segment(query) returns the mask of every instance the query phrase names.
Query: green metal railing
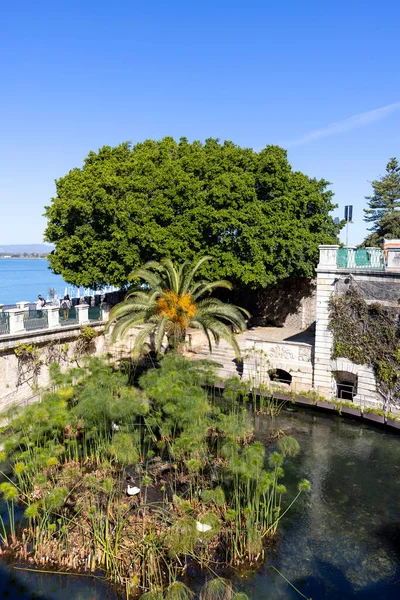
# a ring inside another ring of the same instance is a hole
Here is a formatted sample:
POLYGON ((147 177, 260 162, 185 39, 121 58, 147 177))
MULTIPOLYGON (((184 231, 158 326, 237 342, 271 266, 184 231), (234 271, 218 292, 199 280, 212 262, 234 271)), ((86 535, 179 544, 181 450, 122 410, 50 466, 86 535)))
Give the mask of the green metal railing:
POLYGON ((24 314, 24 327, 26 331, 36 330, 40 329, 44 329, 48 327, 48 316, 46 310, 31 310, 31 309, 24 314))
POLYGON ((0 335, 7 334, 9 333, 9 316, 8 314, 4 312, 0 312, 0 335))
POLYGON ((77 311, 76 311, 75 307, 71 307, 68 311, 64 311, 64 309, 60 308, 59 313, 59 319, 60 325, 72 325, 77 323, 78 321, 77 311))
POLYGON ((339 248, 337 252, 337 267, 339 268, 353 270, 373 270, 384 271, 385 265, 383 250, 379 248, 361 248, 357 249, 347 248, 339 248))
POLYGON ((101 321, 102 319, 102 310, 100 305, 97 305, 93 306, 89 306, 88 312, 88 316, 89 320, 94 321, 101 321))

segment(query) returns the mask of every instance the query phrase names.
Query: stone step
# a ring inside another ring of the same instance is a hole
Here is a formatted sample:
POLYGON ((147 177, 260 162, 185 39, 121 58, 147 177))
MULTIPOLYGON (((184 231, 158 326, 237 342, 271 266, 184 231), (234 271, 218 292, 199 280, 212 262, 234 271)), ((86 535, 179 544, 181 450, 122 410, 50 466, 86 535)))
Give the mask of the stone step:
POLYGON ((208 360, 216 363, 221 366, 217 370, 217 375, 224 379, 235 377, 239 377, 240 375, 237 369, 237 365, 235 361, 235 353, 230 345, 221 341, 221 342, 218 346, 214 346, 212 352, 210 353, 208 345, 204 345, 196 350, 198 351, 188 354, 189 360, 208 360))

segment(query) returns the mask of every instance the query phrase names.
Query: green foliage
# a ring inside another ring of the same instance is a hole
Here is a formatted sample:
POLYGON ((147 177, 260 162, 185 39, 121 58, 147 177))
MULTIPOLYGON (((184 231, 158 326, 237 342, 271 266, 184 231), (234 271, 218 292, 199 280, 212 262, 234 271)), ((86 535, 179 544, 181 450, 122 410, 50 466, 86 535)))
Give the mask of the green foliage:
POLYGON ((80 328, 80 333, 77 339, 76 346, 76 353, 79 355, 90 354, 94 352, 95 348, 95 339, 98 335, 96 330, 93 327, 85 326, 80 328))
POLYGON ((132 147, 127 142, 114 148, 106 146, 88 155, 82 168, 75 168, 56 182, 57 195, 46 209, 47 225, 45 239, 55 244, 56 249, 49 257, 51 268, 68 282, 78 285, 90 286, 103 284, 126 285, 131 271, 154 259, 158 260, 166 256, 179 263, 211 254, 216 259, 213 264, 202 269, 202 276, 210 280, 229 279, 238 287, 261 288, 290 276, 312 277, 318 258, 318 244, 336 242, 335 226, 329 213, 333 209, 332 192, 327 190, 328 183, 291 170, 285 150, 276 146, 268 146, 259 152, 240 147, 228 141, 221 144, 215 139, 190 143, 183 137, 178 144, 170 136, 159 141, 147 140, 132 147))
POLYGON ((29 519, 34 519, 38 516, 39 512, 39 503, 35 502, 33 502, 26 508, 25 512, 25 516, 29 519))
POLYGON ((0 484, 0 493, 4 495, 3 496, 4 500, 9 501, 13 501, 17 499, 18 497, 18 491, 16 487, 10 483, 8 482, 4 482, 0 484))
POLYGON ((146 421, 150 424, 159 427, 163 436, 169 439, 173 433, 180 433, 188 444, 187 449, 203 437, 207 429, 206 415, 211 411, 206 392, 201 386, 203 376, 202 371, 198 372, 195 364, 178 355, 170 354, 162 360, 160 369, 152 369, 140 378, 140 384, 153 403, 153 410, 146 421))
POLYGON ((398 315, 395 309, 386 307, 379 303, 367 304, 357 290, 353 287, 341 296, 333 297, 330 301, 329 327, 333 334, 333 344, 332 359, 345 357, 357 364, 366 364, 373 368, 377 383, 377 389, 383 399, 384 411, 387 412, 391 406, 397 405, 400 401, 400 340, 398 334, 398 315))
POLYGON ((184 583, 179 581, 175 581, 169 586, 165 592, 164 596, 165 600, 189 600, 195 595, 184 583))
POLYGON ((73 412, 78 419, 82 419, 86 429, 89 430, 94 428, 105 432, 109 431, 113 422, 122 423, 132 423, 136 420, 137 416, 146 414, 148 410, 148 400, 136 389, 128 386, 128 380, 127 376, 115 370, 100 359, 95 358, 91 360, 76 390, 76 397, 73 412))
POLYGON ((62 487, 57 487, 51 490, 49 494, 45 499, 45 503, 49 510, 56 512, 64 505, 66 498, 68 494, 68 488, 64 486, 62 487))
POLYGON ((386 174, 379 179, 371 182, 373 190, 373 195, 365 197, 368 202, 368 208, 364 210, 365 215, 364 220, 372 225, 370 229, 373 232, 363 241, 363 246, 382 246, 384 238, 392 239, 400 237, 400 217, 398 209, 400 208, 400 167, 396 158, 391 158, 388 162, 386 168, 386 174))
MULTIPOLYGON (((191 561, 206 568, 214 569, 216 563, 231 565, 256 562, 264 557, 264 538, 274 537, 282 515, 281 504, 287 488, 282 484, 284 459, 298 453, 298 444, 290 437, 278 442, 278 451, 267 456, 262 442, 253 441, 253 430, 247 411, 235 401, 218 398, 205 390, 213 377, 209 364, 192 362, 172 352, 140 379, 140 389, 129 385, 127 376, 99 359, 92 358, 84 368, 73 369, 73 374, 55 371, 60 392, 45 395, 41 404, 33 405, 17 413, 11 421, 5 447, 17 483, 4 482, 0 487, 9 511, 10 533, 0 521, 0 541, 5 545, 14 540, 34 564, 74 565, 77 544, 86 570, 103 569, 114 582, 126 581, 127 593, 150 590, 144 597, 185 600, 193 595, 177 578, 191 561), (23 503, 28 524, 24 523, 24 533, 17 540, 13 518, 16 501, 23 503), (140 493, 131 498, 128 494, 128 484, 140 487, 140 493)), ((232 600, 237 596, 231 584, 207 583, 201 598, 222 598, 232 600), (221 597, 218 590, 225 589, 221 597)), ((309 490, 309 483, 303 481, 286 511, 302 493, 309 490)))
POLYGON ((278 448, 280 453, 284 456, 288 456, 293 457, 297 455, 300 451, 300 446, 296 439, 290 436, 284 436, 278 440, 278 448))
POLYGON ((119 432, 114 435, 112 443, 110 447, 110 452, 119 463, 123 465, 132 465, 137 463, 139 459, 139 453, 133 437, 131 433, 125 433, 119 432))
POLYGON ((231 600, 237 596, 234 594, 232 584, 231 582, 221 577, 217 577, 210 580, 205 583, 200 592, 199 600, 231 600))
POLYGON ((207 282, 203 280, 195 281, 195 274, 211 257, 204 257, 194 264, 187 262, 176 268, 169 259, 163 259, 160 263, 152 261, 130 275, 133 280, 140 279, 144 280, 145 284, 127 294, 126 299, 112 309, 106 329, 113 326, 112 341, 124 336, 134 326, 145 326, 136 334, 133 351, 133 357, 138 358, 149 337, 154 340, 150 345, 157 353, 161 352, 165 337, 169 349, 177 349, 185 340, 188 327, 199 329, 206 335, 211 352, 211 335, 216 343, 222 338, 230 343, 239 357, 240 349, 231 330, 242 331, 246 328, 244 315, 251 316, 245 310, 209 296, 210 292, 218 288, 231 289, 231 284, 226 281, 207 282))

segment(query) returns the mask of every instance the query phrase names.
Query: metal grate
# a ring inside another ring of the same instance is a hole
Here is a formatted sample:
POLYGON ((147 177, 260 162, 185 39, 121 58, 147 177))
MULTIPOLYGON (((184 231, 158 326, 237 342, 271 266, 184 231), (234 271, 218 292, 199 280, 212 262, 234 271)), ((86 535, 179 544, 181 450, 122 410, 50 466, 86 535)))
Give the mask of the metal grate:
POLYGON ((48 327, 48 316, 46 310, 35 310, 37 309, 31 310, 31 309, 24 314, 24 327, 26 331, 38 330, 39 329, 44 329, 48 327))
POLYGON ((76 307, 71 307, 68 311, 67 315, 67 319, 65 319, 64 309, 60 309, 59 314, 59 319, 60 325, 64 326, 71 325, 78 323, 78 319, 77 312, 75 308, 76 307))
POLYGON ((4 312, 0 312, 0 335, 7 334, 9 333, 9 316, 8 314, 4 312))
POLYGON ((97 305, 93 306, 89 306, 88 312, 88 316, 89 320, 96 321, 101 321, 102 319, 102 310, 100 305, 97 305))

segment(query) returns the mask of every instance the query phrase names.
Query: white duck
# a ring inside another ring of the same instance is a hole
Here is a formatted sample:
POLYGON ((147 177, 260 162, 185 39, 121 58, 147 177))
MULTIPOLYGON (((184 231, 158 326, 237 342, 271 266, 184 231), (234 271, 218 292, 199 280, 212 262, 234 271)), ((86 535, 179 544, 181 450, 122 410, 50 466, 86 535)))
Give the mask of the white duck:
POLYGON ((126 492, 127 492, 127 495, 132 496, 134 496, 140 493, 140 488, 139 488, 135 486, 131 486, 128 484, 126 492))

